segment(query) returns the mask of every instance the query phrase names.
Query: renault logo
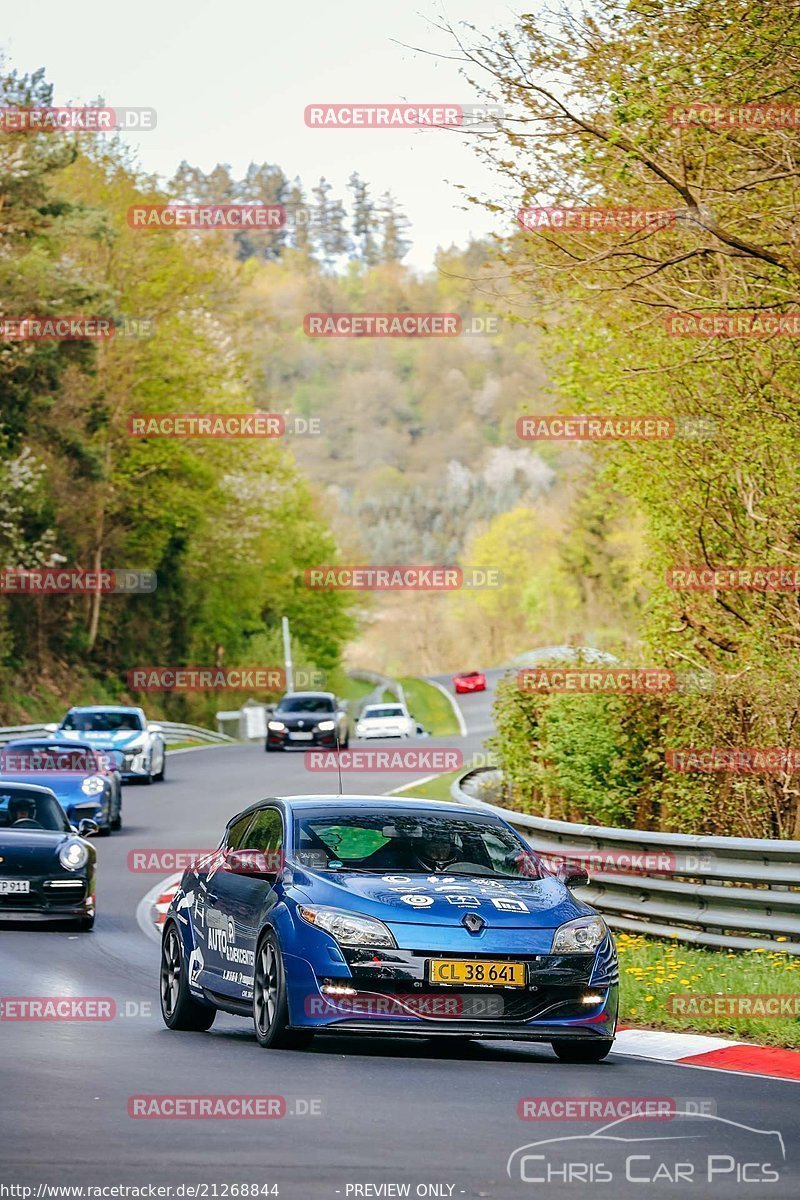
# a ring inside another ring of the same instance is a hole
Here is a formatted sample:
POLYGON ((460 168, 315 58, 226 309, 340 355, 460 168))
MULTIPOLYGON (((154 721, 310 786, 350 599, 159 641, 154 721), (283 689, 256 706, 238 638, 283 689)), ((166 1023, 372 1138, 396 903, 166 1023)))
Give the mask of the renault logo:
POLYGON ((475 913, 469 912, 462 919, 462 923, 467 930, 472 934, 476 934, 482 931, 487 922, 479 915, 475 913))

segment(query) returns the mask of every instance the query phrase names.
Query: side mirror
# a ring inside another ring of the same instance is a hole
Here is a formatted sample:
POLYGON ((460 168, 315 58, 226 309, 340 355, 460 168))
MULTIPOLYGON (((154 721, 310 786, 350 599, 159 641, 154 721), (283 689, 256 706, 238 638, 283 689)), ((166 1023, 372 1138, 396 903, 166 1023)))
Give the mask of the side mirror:
POLYGON ((162 733, 163 731, 162 726, 156 723, 148 723, 148 731, 151 733, 162 733))
POLYGON ((59 727, 56 723, 48 723, 44 725, 44 729, 48 732, 52 733, 57 731, 59 727))
POLYGON ((559 867, 557 873, 557 878, 568 888, 585 886, 589 884, 589 875, 585 869, 569 862, 564 862, 559 867))
POLYGON ((273 860, 273 854, 268 857, 262 852, 254 849, 244 849, 227 853, 225 863, 226 869, 233 874, 242 875, 271 880, 275 880, 279 872, 279 864, 273 860))
POLYGON ((78 834, 82 837, 88 837, 99 833, 100 827, 93 819, 85 818, 79 822, 77 829, 78 834))

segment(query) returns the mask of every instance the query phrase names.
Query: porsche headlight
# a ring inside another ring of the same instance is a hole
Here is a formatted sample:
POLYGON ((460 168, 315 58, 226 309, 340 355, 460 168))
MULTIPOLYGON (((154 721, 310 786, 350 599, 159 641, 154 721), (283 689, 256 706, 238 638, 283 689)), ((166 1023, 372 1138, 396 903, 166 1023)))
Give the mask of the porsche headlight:
POLYGON ((551 953, 593 953, 607 936, 607 927, 601 917, 594 915, 579 918, 566 923, 558 928, 555 933, 551 953))
POLYGON ((81 841, 69 841, 62 846, 58 855, 61 865, 65 868, 71 870, 78 870, 85 866, 89 857, 88 849, 81 841))
POLYGON ((93 796, 101 793, 104 789, 105 784, 103 778, 97 775, 93 775, 84 780, 81 785, 81 790, 87 795, 93 796))
POLYGON ((319 722, 318 727, 319 731, 330 731, 335 729, 335 722, 331 720, 326 720, 319 722))
POLYGON ((339 944, 351 946, 379 946, 396 948, 396 943, 389 929, 379 920, 339 909, 298 905, 298 913, 306 922, 329 933, 339 944))
POLYGON ((268 724, 268 729, 276 732, 280 731, 284 731, 286 727, 284 723, 280 721, 269 721, 268 724))

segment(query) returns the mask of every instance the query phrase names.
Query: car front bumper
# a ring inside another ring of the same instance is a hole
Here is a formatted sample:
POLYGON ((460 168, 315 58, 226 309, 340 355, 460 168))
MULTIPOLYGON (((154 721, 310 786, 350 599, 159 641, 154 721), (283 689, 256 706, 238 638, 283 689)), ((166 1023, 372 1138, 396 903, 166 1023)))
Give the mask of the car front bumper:
POLYGON ((307 749, 317 747, 336 749, 336 731, 328 731, 321 733, 317 731, 311 731, 311 737, 300 739, 289 738, 288 733, 297 731, 288 731, 284 733, 272 731, 268 731, 267 743, 271 748, 280 749, 307 749))
POLYGON ((68 875, 52 875, 29 877, 31 892, 24 894, 0 894, 0 921, 18 922, 63 920, 94 915, 95 908, 92 882, 84 874, 68 875))
POLYGON ((285 955, 292 1027, 342 1033, 507 1038, 548 1041, 558 1038, 614 1038, 618 1005, 618 971, 614 954, 559 955, 470 954, 435 951, 345 949, 338 968, 334 961, 314 967, 304 959, 285 955), (428 979, 427 960, 438 957, 525 962, 526 984, 521 988, 431 984, 428 979), (349 989, 350 995, 332 995, 329 989, 349 989))

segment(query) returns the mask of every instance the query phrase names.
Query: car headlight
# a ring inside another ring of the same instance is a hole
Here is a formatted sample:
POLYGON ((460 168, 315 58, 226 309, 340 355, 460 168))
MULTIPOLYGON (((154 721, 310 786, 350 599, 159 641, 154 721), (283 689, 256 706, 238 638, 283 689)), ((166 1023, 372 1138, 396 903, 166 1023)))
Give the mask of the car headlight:
POLYGON ((319 723, 318 726, 319 731, 330 731, 335 729, 335 722, 331 720, 326 720, 319 723))
POLYGON ((552 953, 587 953, 594 952, 607 936, 608 930, 602 918, 596 915, 579 918, 566 923, 557 929, 553 938, 552 953))
POLYGON ((87 848, 81 841, 71 841, 64 844, 61 848, 58 855, 61 865, 65 868, 71 870, 78 870, 85 866, 89 857, 89 853, 87 848))
POLYGON ((269 721, 268 724, 268 729, 274 731, 283 731, 287 728, 284 723, 280 721, 269 721))
POLYGON ((103 791, 105 786, 104 779, 96 774, 82 781, 81 790, 88 795, 97 795, 103 791))
POLYGON ((298 912, 306 922, 329 933, 339 944, 354 946, 378 946, 396 948, 396 943, 389 929, 379 920, 339 909, 298 905, 298 912))

